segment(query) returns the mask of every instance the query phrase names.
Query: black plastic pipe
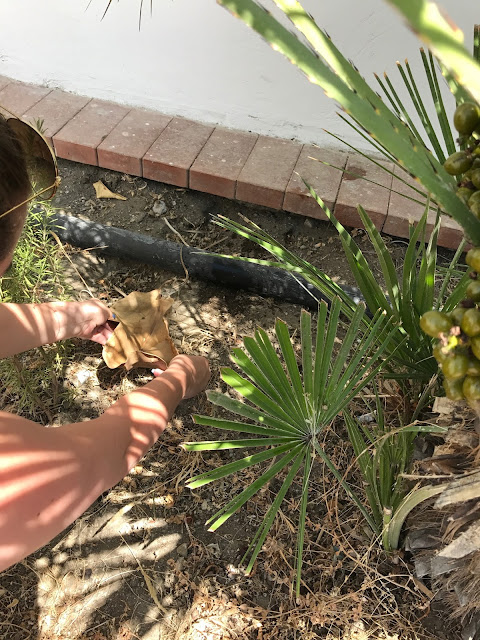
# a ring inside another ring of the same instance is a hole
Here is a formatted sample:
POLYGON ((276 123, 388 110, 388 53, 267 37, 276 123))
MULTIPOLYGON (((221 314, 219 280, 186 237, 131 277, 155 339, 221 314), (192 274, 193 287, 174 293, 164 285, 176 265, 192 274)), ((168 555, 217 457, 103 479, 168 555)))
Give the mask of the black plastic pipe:
MULTIPOLYGON (((217 256, 199 249, 187 247, 180 244, 154 238, 150 236, 73 217, 56 213, 51 219, 51 227, 62 241, 80 248, 94 249, 107 255, 128 259, 151 265, 182 275, 187 271, 189 276, 213 282, 217 284, 241 289, 264 296, 274 297, 286 302, 298 304, 316 310, 319 298, 329 301, 324 295, 300 276, 291 274, 281 269, 217 256)), ((342 285, 343 290, 357 303, 364 300, 357 288, 342 285)))

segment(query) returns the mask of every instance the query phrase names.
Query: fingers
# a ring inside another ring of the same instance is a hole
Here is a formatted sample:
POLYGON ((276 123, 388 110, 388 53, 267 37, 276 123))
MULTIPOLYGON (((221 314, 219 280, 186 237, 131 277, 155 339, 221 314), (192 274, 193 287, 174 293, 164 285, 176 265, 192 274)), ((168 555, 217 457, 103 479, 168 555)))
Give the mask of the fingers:
POLYGON ((107 323, 103 325, 95 328, 89 337, 89 339, 102 345, 106 344, 113 332, 113 331, 107 323))

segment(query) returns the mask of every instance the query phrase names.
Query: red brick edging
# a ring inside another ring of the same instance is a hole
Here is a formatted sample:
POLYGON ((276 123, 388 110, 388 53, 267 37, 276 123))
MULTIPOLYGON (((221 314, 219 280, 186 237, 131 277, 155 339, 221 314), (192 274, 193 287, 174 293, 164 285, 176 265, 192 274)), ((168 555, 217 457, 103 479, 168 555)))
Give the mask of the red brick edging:
MULTIPOLYGON (((302 179, 310 183, 343 225, 350 227, 362 227, 357 211, 357 204, 361 204, 369 214, 378 229, 391 235, 408 238, 408 223, 419 221, 424 207, 395 193, 407 193, 408 189, 395 177, 359 155, 247 132, 228 129, 139 108, 132 108, 114 103, 76 95, 59 90, 22 83, 0 76, 0 104, 29 122, 43 119, 43 131, 59 157, 234 199, 324 220, 326 216, 307 191, 302 179)), ((439 236, 440 246, 455 250, 463 236, 461 227, 451 219, 444 219, 439 236)), ((397 169, 386 163, 393 175, 397 169)), ((428 224, 433 225, 433 213, 428 224)))

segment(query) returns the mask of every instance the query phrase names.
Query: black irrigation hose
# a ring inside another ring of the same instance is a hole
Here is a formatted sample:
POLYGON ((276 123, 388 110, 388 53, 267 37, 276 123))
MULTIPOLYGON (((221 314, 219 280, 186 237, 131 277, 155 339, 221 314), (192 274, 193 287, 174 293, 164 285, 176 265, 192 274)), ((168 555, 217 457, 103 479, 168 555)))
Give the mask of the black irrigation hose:
MULTIPOLYGON (((94 248, 107 255, 129 259, 152 265, 182 275, 187 271, 189 276, 262 295, 274 297, 286 302, 298 304, 311 309, 317 309, 317 299, 328 300, 322 293, 300 276, 294 276, 281 269, 220 257, 199 249, 187 247, 180 244, 154 238, 149 236, 56 213, 51 219, 50 225, 62 241, 77 247, 87 249, 94 248)), ((342 289, 357 303, 364 300, 357 288, 342 285, 342 289)))

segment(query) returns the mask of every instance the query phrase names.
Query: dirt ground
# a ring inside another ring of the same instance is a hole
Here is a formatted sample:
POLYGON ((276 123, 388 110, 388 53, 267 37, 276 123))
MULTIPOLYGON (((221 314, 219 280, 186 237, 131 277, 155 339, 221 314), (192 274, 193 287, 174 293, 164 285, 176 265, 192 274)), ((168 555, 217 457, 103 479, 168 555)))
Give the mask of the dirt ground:
MULTIPOLYGON (((0 575, 0 638, 11 640, 91 639, 96 640, 205 640, 244 638, 287 640, 318 638, 362 640, 369 638, 457 638, 456 630, 431 613, 428 587, 414 578, 409 558, 402 553, 388 557, 374 544, 361 519, 322 468, 312 480, 308 511, 302 596, 297 603, 292 593, 296 523, 301 485, 299 480, 288 494, 251 576, 244 576, 239 562, 278 488, 277 479, 215 533, 208 532, 204 522, 258 474, 237 475, 192 491, 185 488, 186 479, 230 460, 230 452, 185 453, 179 446, 183 441, 221 438, 215 430, 193 425, 192 413, 209 414, 213 410, 203 394, 181 404, 160 441, 120 484, 101 496, 81 518, 40 551, 0 575)), ((64 212, 208 250, 259 257, 264 255, 252 244, 210 223, 212 212, 234 218, 241 212, 341 283, 353 284, 336 232, 326 223, 258 208, 200 193, 61 161, 62 184, 54 204, 64 212), (97 200, 92 184, 99 179, 128 200, 97 200)), ((134 290, 146 291, 159 287, 175 300, 169 320, 171 334, 179 351, 208 356, 212 366, 211 389, 227 391, 219 376, 219 367, 229 364, 229 352, 259 325, 271 334, 275 318, 283 318, 293 330, 298 327, 299 307, 120 260, 96 256, 92 251, 68 250, 76 269, 68 268, 78 298, 93 294, 109 304, 134 290)), ((124 393, 151 379, 150 373, 110 371, 103 362, 98 344, 78 342, 62 383, 71 390, 72 400, 58 409, 55 425, 93 418, 124 393)), ((325 446, 332 458, 348 466, 353 454, 342 437, 341 425, 335 425, 325 436, 325 446)), ((405 241, 389 239, 389 247, 396 261, 401 261, 405 241)), ((355 236, 368 258, 374 253, 362 231, 355 236)))

